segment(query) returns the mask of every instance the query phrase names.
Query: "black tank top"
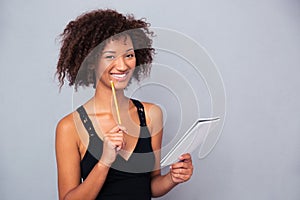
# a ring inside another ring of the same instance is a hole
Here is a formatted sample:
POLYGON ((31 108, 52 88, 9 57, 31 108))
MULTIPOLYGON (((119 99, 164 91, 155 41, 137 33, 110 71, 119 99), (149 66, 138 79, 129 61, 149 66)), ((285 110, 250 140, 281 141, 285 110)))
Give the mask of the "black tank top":
MULTIPOLYGON (((146 124, 146 120, 143 106, 139 101, 131 99, 135 106, 136 106, 140 122, 140 135, 134 150, 127 162, 122 156, 117 155, 116 159, 109 170, 106 180, 96 199, 99 200, 151 200, 151 172, 153 169, 155 160, 151 143, 151 136, 146 124)), ((89 135, 89 142, 87 150, 80 164, 81 166, 81 175, 82 181, 85 180, 90 172, 97 163, 102 154, 103 146, 103 141, 98 136, 83 106, 80 106, 77 110, 80 116, 81 120, 89 135)))

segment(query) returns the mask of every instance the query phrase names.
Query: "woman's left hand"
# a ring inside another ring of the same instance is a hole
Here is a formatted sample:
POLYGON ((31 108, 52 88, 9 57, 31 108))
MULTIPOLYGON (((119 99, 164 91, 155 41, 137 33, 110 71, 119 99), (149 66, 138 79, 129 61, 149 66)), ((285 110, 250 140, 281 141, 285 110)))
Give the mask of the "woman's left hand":
POLYGON ((180 161, 171 165, 170 168, 170 172, 171 178, 174 183, 180 183, 188 181, 191 177, 193 173, 193 166, 191 156, 189 153, 188 153, 181 155, 179 159, 181 160, 180 161))

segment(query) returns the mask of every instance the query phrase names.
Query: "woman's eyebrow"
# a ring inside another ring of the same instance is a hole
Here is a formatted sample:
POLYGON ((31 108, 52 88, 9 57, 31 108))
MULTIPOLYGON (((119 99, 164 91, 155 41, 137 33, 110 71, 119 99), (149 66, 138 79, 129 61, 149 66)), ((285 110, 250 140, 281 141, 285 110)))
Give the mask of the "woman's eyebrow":
POLYGON ((134 48, 131 48, 127 50, 125 51, 128 52, 134 50, 134 48))
MULTIPOLYGON (((108 53, 116 54, 115 53, 117 52, 115 51, 110 50, 106 51, 103 51, 103 54, 108 53)), ((129 48, 131 49, 128 49, 125 51, 126 53, 130 51, 134 50, 134 48, 129 48)))
POLYGON ((103 55, 105 53, 117 53, 114 51, 103 51, 103 55))

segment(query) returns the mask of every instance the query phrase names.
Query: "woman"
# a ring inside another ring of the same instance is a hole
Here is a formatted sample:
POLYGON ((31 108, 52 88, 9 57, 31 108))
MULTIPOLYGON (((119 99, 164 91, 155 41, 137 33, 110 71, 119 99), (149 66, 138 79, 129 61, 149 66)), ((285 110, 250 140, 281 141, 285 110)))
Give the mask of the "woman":
POLYGON ((76 20, 69 23, 62 34, 62 44, 57 69, 57 73, 61 86, 65 83, 63 79, 67 78, 70 86, 88 86, 93 85, 96 94, 88 101, 76 110, 59 121, 56 131, 56 151, 58 174, 59 199, 104 199, 115 200, 119 199, 142 200, 161 196, 165 194, 178 184, 189 180, 194 170, 190 154, 185 154, 180 157, 181 162, 174 163, 167 174, 161 176, 160 167, 160 153, 162 138, 162 113, 159 107, 153 104, 130 99, 124 95, 124 90, 133 78, 140 80, 142 76, 148 74, 154 52, 151 46, 152 41, 149 37, 153 34, 148 30, 149 24, 142 20, 137 20, 131 15, 124 16, 114 10, 96 10, 79 16, 76 20), (113 103, 111 81, 114 83, 118 107, 113 103), (118 111, 122 122, 117 123, 118 111))

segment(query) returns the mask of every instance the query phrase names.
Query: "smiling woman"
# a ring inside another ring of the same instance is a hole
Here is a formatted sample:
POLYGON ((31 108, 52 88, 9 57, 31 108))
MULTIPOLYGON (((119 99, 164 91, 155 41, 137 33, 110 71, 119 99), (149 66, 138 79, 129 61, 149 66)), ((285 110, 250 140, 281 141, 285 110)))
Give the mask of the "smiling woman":
POLYGON ((96 70, 96 80, 100 80, 103 84, 107 84, 110 79, 115 82, 116 89, 125 89, 135 69, 136 64, 136 60, 133 45, 130 37, 125 35, 125 36, 121 37, 117 40, 110 40, 106 45, 104 49, 100 58, 99 63, 96 70))
MULTIPOLYGON (((149 38, 154 34, 148 29, 149 24, 142 20, 138 20, 134 19, 133 15, 127 15, 125 16, 113 10, 96 10, 79 16, 76 20, 69 23, 62 34, 62 45, 57 66, 57 74, 61 87, 64 83, 65 76, 68 80, 70 86, 75 85, 75 89, 79 86, 88 86, 93 83, 94 87, 96 83, 95 70, 95 64, 99 59, 99 55, 103 54, 103 49, 107 43, 117 40, 121 37, 125 38, 124 43, 126 43, 127 38, 131 39, 135 54, 137 67, 134 72, 133 77, 138 80, 149 74, 151 64, 153 57, 154 50, 151 46, 153 41, 149 38)), ((108 55, 109 59, 116 55, 108 55)))
POLYGON ((64 78, 68 79, 70 85, 75 85, 75 89, 79 86, 88 86, 92 84, 95 89, 94 96, 74 111, 59 121, 56 131, 56 152, 58 176, 59 199, 74 199, 145 200, 164 195, 175 186, 190 179, 193 171, 192 161, 190 154, 185 154, 180 157, 181 162, 174 163, 167 174, 161 176, 160 165, 160 152, 162 140, 162 110, 156 105, 128 98, 124 94, 124 90, 133 78, 140 80, 142 76, 148 75, 154 50, 151 46, 152 41, 150 38, 152 34, 148 29, 149 24, 142 20, 137 20, 131 15, 124 16, 112 10, 96 10, 82 15, 68 24, 62 35, 62 46, 57 67, 57 74, 61 87, 64 83, 64 78), (122 124, 117 123, 116 116, 122 119, 122 124), (118 103, 113 104, 113 95, 118 103), (111 84, 115 86, 111 88, 111 84))

